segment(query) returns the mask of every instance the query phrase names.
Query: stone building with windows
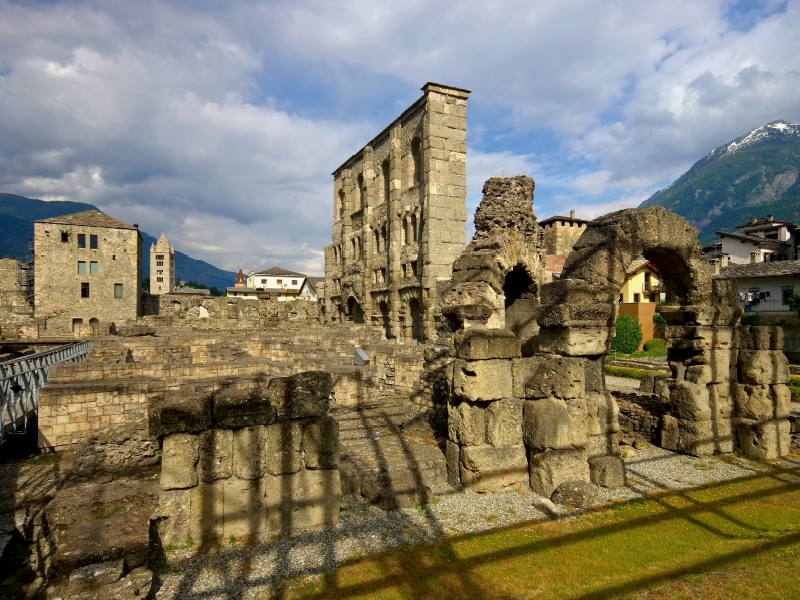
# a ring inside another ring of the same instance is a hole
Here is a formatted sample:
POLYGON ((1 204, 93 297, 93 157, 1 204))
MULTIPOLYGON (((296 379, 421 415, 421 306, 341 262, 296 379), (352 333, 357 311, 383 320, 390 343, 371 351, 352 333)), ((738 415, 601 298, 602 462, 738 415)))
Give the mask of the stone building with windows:
POLYGON ((107 332, 112 324, 119 325, 136 319, 141 313, 141 260, 142 238, 137 225, 128 225, 96 210, 35 221, 34 226, 34 305, 36 317, 44 319, 48 330, 78 335, 107 332))
POLYGON ((166 236, 163 232, 155 244, 152 244, 150 248, 150 294, 165 294, 172 293, 175 289, 175 263, 174 248, 170 246, 166 236))
POLYGON ((450 278, 453 262, 465 248, 466 204, 466 115, 469 90, 428 82, 422 89, 424 95, 366 145, 334 171, 333 201, 334 213, 332 244, 325 248, 325 279, 323 308, 326 320, 334 323, 347 321, 383 326, 388 338, 427 340, 433 338, 437 319, 437 283, 450 278))

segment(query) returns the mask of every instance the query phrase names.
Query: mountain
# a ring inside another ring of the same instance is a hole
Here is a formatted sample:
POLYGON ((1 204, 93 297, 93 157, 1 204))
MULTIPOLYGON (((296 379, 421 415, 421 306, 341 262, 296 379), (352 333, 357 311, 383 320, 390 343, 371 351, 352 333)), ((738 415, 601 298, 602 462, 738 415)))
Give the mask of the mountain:
MULTIPOLYGON (((0 193, 0 257, 5 256, 19 258, 30 254, 27 243, 33 236, 33 222, 40 219, 55 217, 88 210, 100 210, 91 204, 67 201, 49 202, 22 197, 17 195, 0 193)), ((223 289, 228 286, 232 286, 236 278, 236 273, 222 270, 204 261, 194 259, 183 253, 176 250, 176 277, 185 281, 193 281, 223 289)), ((149 277, 150 246, 156 242, 156 238, 140 230, 143 239, 142 252, 142 269, 143 277, 149 277)))
POLYGON ((717 238, 715 232, 724 229, 732 232, 735 226, 746 223, 752 216, 765 217, 771 213, 778 220, 800 222, 800 125, 781 120, 762 126, 714 150, 697 162, 670 186, 657 192, 639 207, 659 205, 679 214, 697 228, 701 243, 706 244, 717 238))

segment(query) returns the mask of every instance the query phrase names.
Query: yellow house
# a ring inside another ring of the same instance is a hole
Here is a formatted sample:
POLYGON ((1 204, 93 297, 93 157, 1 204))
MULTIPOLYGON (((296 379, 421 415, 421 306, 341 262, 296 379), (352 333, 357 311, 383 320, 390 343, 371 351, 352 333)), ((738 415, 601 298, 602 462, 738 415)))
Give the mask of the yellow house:
POLYGON ((663 290, 658 270, 647 260, 641 257, 634 260, 629 267, 626 280, 620 290, 619 304, 638 303, 657 303, 660 299, 660 294, 663 290))

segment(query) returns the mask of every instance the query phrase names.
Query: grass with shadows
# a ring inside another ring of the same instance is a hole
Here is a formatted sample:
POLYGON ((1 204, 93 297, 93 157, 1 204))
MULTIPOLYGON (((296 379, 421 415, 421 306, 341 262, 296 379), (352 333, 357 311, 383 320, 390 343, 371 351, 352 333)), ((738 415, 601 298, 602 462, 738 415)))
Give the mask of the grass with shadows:
POLYGON ((672 598, 741 599, 800 598, 800 488, 796 471, 774 468, 755 476, 693 490, 662 494, 622 504, 568 521, 524 524, 486 533, 451 538, 437 544, 408 547, 352 562, 332 573, 290 581, 281 591, 280 597, 295 599, 318 598, 448 598, 539 599, 672 598))

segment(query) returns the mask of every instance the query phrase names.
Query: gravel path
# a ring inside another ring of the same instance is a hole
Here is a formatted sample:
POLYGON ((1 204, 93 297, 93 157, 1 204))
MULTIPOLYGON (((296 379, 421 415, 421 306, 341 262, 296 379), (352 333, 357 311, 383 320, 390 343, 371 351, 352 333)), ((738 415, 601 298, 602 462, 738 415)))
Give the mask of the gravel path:
MULTIPOLYGON (((457 491, 446 485, 434 489, 435 499, 431 504, 386 513, 358 497, 343 497, 340 523, 335 527, 328 527, 252 547, 227 544, 202 554, 180 551, 169 553, 170 568, 156 579, 157 598, 266 598, 274 594, 286 578, 307 575, 311 581, 324 579, 325 574, 346 561, 406 544, 426 543, 469 532, 478 532, 522 522, 547 520, 547 516, 533 507, 534 494, 528 491, 511 491, 486 495, 457 491)), ((629 486, 614 490, 601 489, 601 496, 609 503, 628 500, 657 491, 685 489, 746 476, 770 469, 769 465, 753 462, 733 455, 697 458, 676 454, 647 444, 626 460, 629 486)), ((782 466, 797 470, 797 475, 772 475, 800 482, 800 459, 795 459, 778 462, 782 466)))

